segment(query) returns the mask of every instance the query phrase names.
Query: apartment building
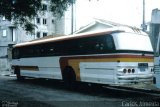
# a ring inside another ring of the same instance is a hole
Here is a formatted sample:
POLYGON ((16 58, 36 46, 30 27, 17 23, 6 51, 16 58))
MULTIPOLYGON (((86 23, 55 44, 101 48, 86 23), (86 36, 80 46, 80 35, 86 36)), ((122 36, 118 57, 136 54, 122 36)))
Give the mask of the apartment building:
POLYGON ((12 26, 11 22, 7 21, 6 21, 5 17, 1 17, 0 20, 0 70, 4 70, 8 68, 7 53, 7 49, 9 45, 10 44, 14 44, 15 40, 16 40, 15 33, 15 28, 16 27, 12 26), (11 36, 8 36, 9 35, 11 36))

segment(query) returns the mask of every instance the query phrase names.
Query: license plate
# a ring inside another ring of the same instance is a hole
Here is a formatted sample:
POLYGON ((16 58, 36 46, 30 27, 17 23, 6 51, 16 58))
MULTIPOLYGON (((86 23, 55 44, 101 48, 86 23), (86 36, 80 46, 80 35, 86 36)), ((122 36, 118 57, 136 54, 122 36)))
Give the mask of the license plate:
POLYGON ((138 63, 138 67, 142 73, 143 72, 148 68, 148 63, 138 63))
POLYGON ((146 68, 142 67, 140 68, 139 68, 141 72, 144 72, 146 68))

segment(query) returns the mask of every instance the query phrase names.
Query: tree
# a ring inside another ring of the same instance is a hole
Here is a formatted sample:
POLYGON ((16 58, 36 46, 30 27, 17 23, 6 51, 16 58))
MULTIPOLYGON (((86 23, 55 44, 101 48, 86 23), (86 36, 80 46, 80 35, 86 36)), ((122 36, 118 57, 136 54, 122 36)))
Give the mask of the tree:
MULTIPOLYGON (((42 4, 42 0, 0 0, 0 16, 5 16, 5 18, 11 21, 12 19, 16 26, 20 26, 19 25, 27 31, 32 32, 34 30, 35 26, 31 21, 33 19, 37 16, 39 12, 45 12, 45 11, 42 4)), ((52 12, 54 16, 63 16, 64 12, 68 7, 69 6, 73 3, 74 3, 75 0, 47 0, 50 2, 49 11, 51 11, 52 12)))

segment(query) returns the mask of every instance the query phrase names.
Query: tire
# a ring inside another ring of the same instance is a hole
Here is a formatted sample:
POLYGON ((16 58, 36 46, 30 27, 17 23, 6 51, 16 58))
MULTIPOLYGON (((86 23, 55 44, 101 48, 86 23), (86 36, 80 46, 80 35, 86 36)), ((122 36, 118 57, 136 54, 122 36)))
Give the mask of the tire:
POLYGON ((14 72, 16 75, 18 81, 23 81, 24 79, 23 75, 22 77, 20 73, 20 68, 18 67, 16 67, 14 72))
POLYGON ((72 67, 66 67, 63 71, 63 79, 65 87, 66 88, 72 90, 76 88, 76 75, 72 67))

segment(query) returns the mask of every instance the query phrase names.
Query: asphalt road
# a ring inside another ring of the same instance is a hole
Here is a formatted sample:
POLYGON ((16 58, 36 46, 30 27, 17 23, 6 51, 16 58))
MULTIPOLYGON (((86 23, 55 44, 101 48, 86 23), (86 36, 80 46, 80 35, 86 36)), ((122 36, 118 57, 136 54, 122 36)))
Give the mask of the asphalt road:
POLYGON ((146 107, 159 107, 160 105, 160 98, 144 94, 139 94, 124 92, 113 90, 102 88, 101 88, 94 86, 90 87, 85 84, 80 84, 78 89, 74 90, 71 91, 64 88, 63 82, 60 81, 46 80, 28 79, 22 82, 17 81, 15 77, 5 76, 0 76, 0 107, 52 107, 102 107, 133 107, 137 106, 146 107))

